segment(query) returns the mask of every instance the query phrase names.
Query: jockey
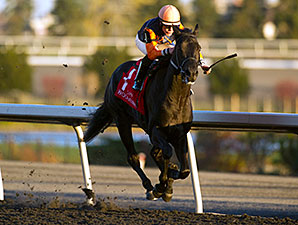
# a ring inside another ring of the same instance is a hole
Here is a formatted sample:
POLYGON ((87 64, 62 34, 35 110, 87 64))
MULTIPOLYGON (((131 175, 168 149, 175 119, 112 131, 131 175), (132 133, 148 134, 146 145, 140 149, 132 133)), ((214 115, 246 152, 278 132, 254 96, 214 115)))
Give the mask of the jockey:
MULTIPOLYGON (((175 6, 171 5, 165 5, 159 10, 158 16, 145 22, 141 28, 137 33, 135 42, 138 49, 146 55, 140 63, 135 80, 133 87, 133 89, 138 90, 142 88, 144 78, 148 69, 151 64, 153 60, 161 56, 172 54, 175 46, 173 26, 177 26, 181 31, 185 28, 180 21, 180 14, 178 10, 175 6), (165 47, 163 50, 157 48, 162 45, 165 47)), ((201 66, 205 74, 209 74, 212 70, 202 62, 201 66)))

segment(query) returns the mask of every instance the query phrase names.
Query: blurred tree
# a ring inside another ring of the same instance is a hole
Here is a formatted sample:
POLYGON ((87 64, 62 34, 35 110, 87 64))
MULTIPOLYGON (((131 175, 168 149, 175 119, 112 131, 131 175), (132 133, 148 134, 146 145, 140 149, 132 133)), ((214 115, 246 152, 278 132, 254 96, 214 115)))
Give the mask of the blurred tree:
POLYGON ((273 172, 279 174, 298 175, 298 166, 297 162, 298 158, 298 153, 297 149, 298 145, 298 139, 296 134, 287 134, 279 135, 272 133, 244 132, 210 131, 197 131, 196 148, 198 151, 198 161, 201 169, 208 170, 238 172, 260 173, 273 172), (288 171, 282 169, 286 167, 288 171))
POLYGON ((83 22, 85 20, 87 13, 87 7, 90 3, 89 0, 84 1, 84 2, 77 0, 58 0, 60 1, 55 1, 55 4, 53 9, 51 13, 53 14, 55 19, 55 23, 51 26, 49 28, 49 34, 54 35, 84 35, 85 33, 83 22))
POLYGON ((0 52, 0 89, 2 93, 5 92, 15 89, 17 89, 25 91, 30 91, 31 89, 31 76, 32 70, 30 66, 28 65, 27 60, 27 55, 23 53, 19 53, 14 49, 5 50, 7 49, 1 49, 0 52))
POLYGON ((221 147, 222 146, 221 144, 223 140, 227 136, 222 136, 222 133, 218 132, 201 131, 197 133, 196 149, 198 150, 198 164, 200 165, 200 169, 206 170, 217 171, 227 171, 226 168, 227 162, 223 162, 223 157, 225 153, 221 147))
POLYGON ((266 160, 267 156, 274 150, 274 146, 275 138, 274 133, 266 133, 248 132, 244 132, 246 133, 242 133, 237 137, 241 145, 241 152, 245 161, 247 169, 247 172, 265 173, 266 160))
POLYGON ((225 30, 225 37, 242 38, 263 38, 262 30, 262 26, 264 21, 265 15, 263 5, 263 1, 257 0, 243 0, 242 6, 237 9, 233 10, 234 14, 231 15, 230 19, 225 22, 222 26, 225 30))
POLYGON ((135 36, 140 22, 137 16, 138 12, 138 8, 143 1, 141 0, 101 0, 102 4, 100 4, 95 0, 98 5, 97 10, 94 14, 98 17, 99 24, 97 29, 99 30, 99 36, 135 36))
POLYGON ((279 38, 298 38, 298 1, 296 0, 283 0, 278 7, 276 7, 275 11, 275 15, 274 22, 277 26, 278 31, 277 36, 279 38))
POLYGON ((84 69, 86 73, 91 72, 95 72, 99 77, 99 84, 98 93, 97 95, 102 98, 105 91, 106 86, 114 70, 122 63, 129 60, 131 58, 128 54, 126 50, 127 49, 119 50, 118 50, 114 47, 108 47, 104 48, 99 48, 94 55, 87 58, 84 65, 84 69))
MULTIPOLYGON (((182 21, 185 25, 185 22, 190 21, 189 17, 179 0, 170 1, 166 0, 154 0, 149 3, 139 0, 87 0, 83 2, 78 0, 61 0, 55 1, 55 5, 52 11, 56 21, 49 29, 49 33, 52 35, 64 35, 87 36, 134 36, 143 24, 148 19, 156 17, 161 7, 167 4, 172 4, 176 6, 181 13, 182 21)), ((194 27, 195 24, 191 25, 194 27)))
POLYGON ((298 175, 298 150, 297 152, 298 146, 298 141, 297 136, 289 135, 286 136, 279 139, 280 149, 281 160, 284 166, 285 165, 290 171, 291 175, 298 175))
POLYGON ((200 28, 199 32, 199 36, 202 37, 212 37, 215 32, 216 29, 219 16, 215 10, 214 1, 197 0, 193 0, 193 15, 191 19, 192 20, 194 24, 198 23, 200 28))
POLYGON ((248 94, 249 90, 249 86, 248 75, 247 71, 243 69, 239 66, 238 60, 233 59, 233 60, 228 61, 224 62, 213 69, 211 74, 209 78, 209 89, 210 93, 215 95, 230 96, 234 94, 238 94, 241 96, 248 94))
POLYGON ((198 161, 201 169, 206 170, 220 171, 239 172, 247 172, 246 163, 246 155, 243 154, 243 150, 241 149, 242 143, 237 139, 237 135, 235 133, 224 131, 197 131, 196 149, 198 149, 198 161))
POLYGON ((3 29, 5 34, 12 35, 20 35, 24 33, 25 32, 32 32, 32 30, 30 27, 30 21, 33 8, 33 5, 32 0, 6 0, 6 6, 3 13, 5 19, 3 29))
POLYGON ((55 1, 55 5, 52 11, 56 21, 55 24, 50 27, 50 34, 55 35, 93 36, 128 36, 136 34, 138 27, 138 21, 136 15, 138 12, 138 7, 141 1, 141 0, 134 1, 132 0, 88 0, 84 1, 74 0, 61 0, 55 1))

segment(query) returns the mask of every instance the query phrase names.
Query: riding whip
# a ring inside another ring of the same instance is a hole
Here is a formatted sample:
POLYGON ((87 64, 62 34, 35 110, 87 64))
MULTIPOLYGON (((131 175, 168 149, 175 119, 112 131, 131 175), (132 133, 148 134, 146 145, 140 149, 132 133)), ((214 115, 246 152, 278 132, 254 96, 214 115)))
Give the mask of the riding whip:
POLYGON ((213 67, 220 62, 224 60, 233 58, 237 56, 237 53, 235 53, 230 55, 229 55, 223 58, 218 60, 214 63, 211 65, 210 65, 208 69, 212 68, 213 67))

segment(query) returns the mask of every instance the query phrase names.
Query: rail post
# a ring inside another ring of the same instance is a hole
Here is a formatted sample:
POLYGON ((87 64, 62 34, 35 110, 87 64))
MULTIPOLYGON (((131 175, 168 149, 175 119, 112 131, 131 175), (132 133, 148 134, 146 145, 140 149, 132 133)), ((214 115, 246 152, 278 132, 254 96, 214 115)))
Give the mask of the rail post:
POLYGON ((3 185, 1 171, 1 167, 0 169, 0 201, 3 201, 4 199, 4 194, 3 185))
POLYGON ((84 140, 84 134, 82 129, 81 126, 77 125, 79 126, 74 126, 75 131, 77 135, 80 152, 80 155, 82 167, 83 176, 85 185, 85 187, 83 190, 87 196, 87 204, 91 205, 95 205, 95 201, 96 201, 94 192, 92 189, 92 183, 91 178, 89 165, 87 151, 86 144, 84 140))
POLYGON ((203 205, 201 192, 199 179, 198 170, 196 159, 194 146, 192 137, 190 132, 188 132, 187 135, 187 139, 189 155, 189 164, 191 175, 192 182, 194 195, 195 203, 195 213, 203 213, 203 205))

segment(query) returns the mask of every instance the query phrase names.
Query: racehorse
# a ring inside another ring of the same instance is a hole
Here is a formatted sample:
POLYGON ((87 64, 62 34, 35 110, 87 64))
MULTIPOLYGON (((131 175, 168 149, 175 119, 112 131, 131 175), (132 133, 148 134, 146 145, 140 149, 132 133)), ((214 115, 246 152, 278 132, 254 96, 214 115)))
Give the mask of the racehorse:
POLYGON ((175 179, 184 179, 189 175, 187 138, 186 135, 191 128, 192 121, 193 117, 192 112, 192 106, 190 97, 191 93, 191 85, 195 82, 198 75, 198 67, 200 64, 200 55, 201 47, 198 42, 196 36, 198 29, 198 24, 193 31, 189 29, 181 30, 174 28, 174 32, 176 43, 173 53, 168 57, 162 57, 159 61, 159 68, 154 75, 149 78, 145 90, 144 98, 145 106, 145 113, 144 115, 139 112, 120 99, 115 96, 115 92, 123 74, 126 74, 132 66, 136 64, 136 61, 129 61, 122 64, 113 72, 105 91, 104 101, 92 116, 87 129, 84 135, 84 139, 87 143, 99 133, 104 131, 112 122, 116 124, 121 139, 127 151, 127 161, 139 176, 146 191, 146 199, 153 200, 162 197, 164 201, 170 201, 172 197, 173 191, 172 184, 175 179), (150 180, 140 167, 137 153, 134 146, 132 135, 132 124, 136 124, 141 128, 149 135, 151 143, 153 146, 150 153, 160 170, 159 183, 153 187, 150 180), (179 163, 179 167, 170 161, 173 152, 174 148, 179 163))

